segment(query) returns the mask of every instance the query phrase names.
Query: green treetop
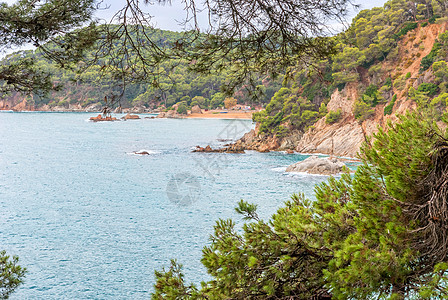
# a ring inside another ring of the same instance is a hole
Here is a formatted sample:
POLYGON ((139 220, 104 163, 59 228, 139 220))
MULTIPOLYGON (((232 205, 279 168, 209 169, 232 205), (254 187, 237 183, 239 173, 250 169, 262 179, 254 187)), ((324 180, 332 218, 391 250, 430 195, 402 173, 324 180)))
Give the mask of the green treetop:
POLYGON ((447 227, 448 151, 447 135, 422 114, 415 113, 400 117, 400 123, 388 125, 387 131, 382 130, 363 146, 360 155, 362 162, 353 176, 347 173, 336 179, 332 177, 326 182, 315 187, 316 201, 312 202, 299 195, 295 195, 266 222, 258 218, 255 206, 242 201, 238 205, 237 211, 250 221, 239 231, 231 220, 218 220, 210 245, 204 248, 202 262, 213 279, 201 284, 201 288, 186 284, 179 266, 174 262, 169 270, 156 272, 156 284, 153 299, 171 298, 175 295, 182 295, 181 299, 258 299, 294 297, 300 299, 325 299, 331 297, 337 299, 400 299, 448 297, 446 290, 448 265, 447 227))

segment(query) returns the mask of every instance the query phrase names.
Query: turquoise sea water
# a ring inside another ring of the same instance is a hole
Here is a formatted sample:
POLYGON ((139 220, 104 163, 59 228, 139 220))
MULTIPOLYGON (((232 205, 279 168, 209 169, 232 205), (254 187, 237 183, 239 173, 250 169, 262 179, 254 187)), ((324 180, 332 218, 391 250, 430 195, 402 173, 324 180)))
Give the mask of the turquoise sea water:
POLYGON ((207 243, 217 218, 232 218, 241 224, 241 219, 233 210, 240 198, 259 205, 259 214, 266 219, 293 193, 303 192, 311 197, 313 185, 327 178, 323 176, 293 175, 284 172, 287 165, 307 157, 299 154, 267 153, 228 154, 190 153, 195 145, 217 146, 238 138, 254 125, 249 121, 184 119, 145 119, 122 122, 94 123, 86 121, 92 114, 70 113, 0 113, 0 249, 19 256, 21 265, 28 267, 26 281, 10 299, 147 299, 153 289, 154 271, 168 265, 171 258, 177 258, 184 266, 187 280, 197 283, 208 278, 205 269, 200 265, 201 250, 207 243), (145 149, 151 155, 139 156, 131 153, 145 149))

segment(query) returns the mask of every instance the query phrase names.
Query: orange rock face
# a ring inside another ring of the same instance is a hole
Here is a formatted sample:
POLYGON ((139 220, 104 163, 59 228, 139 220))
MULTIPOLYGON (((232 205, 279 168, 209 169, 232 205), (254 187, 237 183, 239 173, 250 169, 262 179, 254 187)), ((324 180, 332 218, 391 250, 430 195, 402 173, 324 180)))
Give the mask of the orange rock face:
POLYGON ((99 115, 95 117, 91 117, 90 120, 95 122, 102 121, 115 121, 118 120, 114 117, 109 116, 105 117, 101 117, 103 116, 100 114, 99 115))
POLYGON ((133 115, 128 113, 124 118, 125 120, 134 119, 139 119, 141 118, 137 115, 133 115))

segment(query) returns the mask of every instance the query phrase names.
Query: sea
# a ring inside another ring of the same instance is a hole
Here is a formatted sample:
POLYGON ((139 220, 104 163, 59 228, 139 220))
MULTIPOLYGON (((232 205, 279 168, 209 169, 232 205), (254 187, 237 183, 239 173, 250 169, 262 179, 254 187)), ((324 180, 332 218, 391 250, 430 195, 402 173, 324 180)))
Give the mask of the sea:
POLYGON ((241 199, 257 205, 259 216, 266 220, 294 193, 303 193, 313 200, 313 186, 325 180, 327 176, 285 173, 286 166, 309 156, 279 152, 261 153, 248 150, 245 154, 193 153, 194 147, 210 145, 214 148, 236 140, 255 126, 250 120, 203 119, 153 119, 148 115, 141 115, 142 119, 114 122, 89 122, 90 113, 72 113, 1 112, 0 117, 0 250, 6 250, 7 254, 20 256, 20 265, 28 269, 24 284, 12 294, 11 299, 149 299, 155 282, 154 271, 169 267, 171 258, 182 264, 187 282, 199 283, 210 278, 200 261, 203 247, 209 244, 214 225, 218 219, 233 219, 239 229, 244 222, 234 209, 241 199), (148 155, 134 154, 144 150, 148 155))

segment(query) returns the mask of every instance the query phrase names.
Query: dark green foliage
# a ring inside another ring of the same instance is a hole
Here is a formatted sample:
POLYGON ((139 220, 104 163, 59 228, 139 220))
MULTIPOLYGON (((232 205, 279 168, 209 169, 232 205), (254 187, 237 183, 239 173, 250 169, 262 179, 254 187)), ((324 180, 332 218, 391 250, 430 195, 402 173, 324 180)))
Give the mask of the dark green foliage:
POLYGON ((437 15, 433 15, 432 17, 428 19, 428 22, 432 24, 434 24, 437 18, 439 18, 441 17, 437 15))
MULTIPOLYGON (((2 40, 0 44, 0 52, 19 46, 30 44, 38 47, 40 56, 51 59, 58 63, 59 67, 64 67, 79 60, 87 49, 91 47, 98 37, 94 24, 79 30, 73 30, 86 24, 91 19, 96 2, 91 0, 57 1, 46 1, 37 5, 28 1, 22 0, 10 5, 4 2, 0 3, 0 14, 1 18, 0 35, 2 40)), ((0 95, 12 91, 18 91, 27 95, 33 92, 42 95, 58 86, 51 83, 49 71, 37 65, 35 57, 27 57, 22 53, 18 55, 11 55, 5 59, 0 67, 0 95)))
POLYGON ((212 34, 208 35, 198 43, 194 44, 192 49, 187 49, 188 60, 196 62, 190 68, 200 72, 207 72, 218 67, 218 71, 223 68, 231 69, 234 75, 225 87, 232 87, 253 81, 249 75, 253 73, 269 73, 281 74, 289 67, 296 66, 298 61, 303 61, 303 57, 319 60, 335 52, 335 39, 321 37, 330 19, 337 19, 347 14, 350 1, 345 0, 321 2, 312 4, 305 2, 288 0, 277 2, 273 11, 271 2, 264 0, 255 2, 225 1, 218 0, 207 2, 211 17, 214 21, 210 23, 212 34))
POLYGON ((187 114, 188 107, 187 106, 184 102, 183 102, 179 104, 177 111, 177 113, 182 114, 187 114))
POLYGON ((19 258, 15 256, 13 257, 8 256, 5 251, 0 251, 0 299, 8 299, 10 294, 14 292, 15 289, 23 283, 23 279, 27 271, 26 269, 18 265, 19 258))
POLYGON ((374 107, 378 104, 379 100, 379 95, 378 88, 377 86, 372 84, 368 86, 362 97, 362 100, 367 103, 374 107))
POLYGON ((378 90, 378 86, 372 84, 367 87, 365 91, 361 97, 360 101, 357 101, 365 104, 364 106, 360 104, 356 106, 355 107, 356 112, 355 113, 355 117, 360 115, 365 113, 360 113, 360 110, 364 111, 364 108, 360 109, 366 105, 369 107, 375 107, 379 102, 383 100, 383 99, 378 90))
POLYGON ((342 111, 343 110, 339 109, 335 111, 330 111, 327 115, 325 120, 327 124, 332 124, 337 122, 341 119, 342 115, 342 111))
POLYGON ((53 84, 51 80, 51 76, 47 73, 45 69, 37 66, 35 60, 31 58, 21 58, 11 55, 7 57, 8 61, 0 65, 0 94, 6 94, 12 90, 20 92, 25 94, 33 92, 38 95, 42 95, 53 89, 53 84))
POLYGON ((175 260, 171 260, 171 264, 169 270, 155 271, 156 282, 155 286, 157 291, 151 295, 151 299, 157 300, 160 299, 186 299, 190 298, 197 299, 199 296, 197 289, 194 285, 185 286, 182 271, 182 265, 179 265, 175 260))
POLYGON ((396 101, 397 97, 397 96, 395 93, 392 98, 392 100, 386 107, 385 105, 384 111, 384 115, 390 115, 392 113, 393 107, 396 101))
POLYGON ((432 49, 430 53, 422 59, 420 68, 420 72, 423 72, 430 68, 432 64, 433 64, 438 53, 441 48, 441 44, 440 43, 436 41, 434 44, 432 49))
POLYGON ((417 91, 425 93, 428 96, 434 96, 439 90, 438 86, 436 84, 432 83, 421 83, 418 87, 417 91))
MULTIPOLYGON (((407 21, 413 18, 409 9, 409 1, 388 1, 383 8, 377 8, 360 12, 357 17, 353 19, 352 25, 338 40, 337 48, 338 52, 326 61, 315 61, 321 75, 326 81, 315 80, 313 72, 294 71, 298 74, 291 90, 291 95, 297 95, 296 101, 300 102, 300 109, 284 109, 281 121, 278 114, 276 119, 273 119, 280 110, 279 105, 269 106, 268 113, 259 115, 254 119, 262 124, 263 133, 269 132, 268 126, 277 126, 271 132, 275 132, 280 126, 301 130, 305 129, 312 124, 303 124, 303 120, 311 120, 308 112, 303 116, 304 111, 316 111, 320 106, 337 88, 342 91, 347 83, 360 81, 363 67, 371 65, 376 67, 371 67, 368 73, 371 83, 355 104, 354 111, 355 117, 361 122, 374 115, 374 107, 384 102, 392 87, 392 79, 389 75, 381 88, 377 84, 385 74, 383 69, 378 62, 385 59, 393 61, 394 57, 385 57, 390 53, 397 53, 397 39, 418 27, 418 23, 407 21), (302 109, 303 101, 302 97, 313 103, 314 107, 302 109), (270 119, 263 122, 263 118, 270 119), (331 69, 327 66, 331 65, 331 69)), ((411 72, 397 79, 397 88, 404 88, 406 84, 405 80, 410 78, 411 72)), ((389 103, 384 113, 388 114, 392 112, 393 103, 389 103)), ((286 107, 291 107, 291 100, 283 102, 286 107)), ((319 112, 320 117, 326 114, 319 112)), ((438 40, 443 40, 441 35, 438 40)), ((413 1, 413 5, 419 4, 413 1)))
POLYGON ((406 23, 397 34, 396 36, 399 37, 406 35, 408 32, 413 30, 417 28, 418 27, 418 23, 416 22, 409 22, 411 23, 406 23))
MULTIPOLYGON (((284 137, 292 130, 298 130, 302 131, 313 124, 319 117, 319 112, 320 104, 323 103, 323 97, 328 95, 321 89, 324 85, 321 81, 314 84, 320 88, 320 90, 312 89, 306 90, 310 98, 309 92, 314 90, 312 99, 308 99, 303 98, 304 92, 300 93, 297 88, 293 90, 286 87, 281 88, 272 98, 270 103, 267 105, 265 110, 254 114, 253 120, 260 123, 259 132, 262 134, 274 134, 280 138, 284 137), (315 105, 313 102, 317 102, 315 105)), ((316 81, 312 78, 304 78, 300 76, 303 80, 305 87, 312 87, 311 83, 316 81)))
POLYGON ((326 182, 315 186, 316 199, 313 203, 301 195, 294 196, 267 222, 259 219, 255 206, 241 200, 236 211, 249 221, 241 230, 236 230, 234 221, 228 220, 218 220, 211 238, 211 245, 204 248, 202 262, 213 279, 203 283, 200 291, 185 284, 182 275, 171 270, 157 273, 156 295, 169 291, 171 295, 184 295, 186 299, 279 299, 291 297, 297 299, 315 299, 321 297, 331 297, 337 299, 407 299, 425 297, 437 298, 447 294, 445 289, 448 268, 447 247, 441 244, 448 233, 444 221, 433 223, 431 210, 422 208, 430 206, 436 212, 448 213, 446 193, 428 193, 448 189, 446 182, 439 180, 440 176, 447 176, 448 154, 446 139, 434 126, 429 118, 415 113, 400 117, 400 123, 393 125, 389 122, 387 130, 381 130, 362 147, 360 155, 362 162, 353 177, 346 173, 339 179, 331 178, 326 182), (436 205, 432 200, 434 196, 442 202, 436 205))
POLYGON ((426 27, 428 24, 428 22, 423 22, 421 25, 421 27, 426 27))
MULTIPOLYGON (((16 91, 22 91, 16 81, 20 79, 21 86, 28 77, 38 81, 34 85, 45 86, 46 90, 57 87, 63 90, 46 95, 34 96, 36 106, 47 104, 55 98, 65 98, 76 101, 85 106, 94 103, 102 102, 106 95, 119 95, 123 91, 119 81, 110 74, 105 75, 102 66, 104 62, 100 61, 86 70, 82 69, 86 61, 78 63, 79 69, 61 69, 54 63, 43 58, 39 52, 26 51, 26 52, 10 55, 3 60, 0 70, 4 77, 16 91), (25 71, 35 70, 40 73, 29 77, 28 73, 20 77, 11 75, 21 74, 25 71), (53 76, 38 77, 43 72, 51 73, 53 76), (60 85, 54 86, 52 82, 56 77, 60 85), (23 65, 33 62, 34 69, 23 65)), ((185 61, 177 62, 173 60, 160 62, 159 77, 156 82, 144 82, 128 84, 125 91, 120 100, 122 107, 143 106, 152 108, 161 105, 169 107, 180 101, 186 101, 190 105, 192 100, 197 96, 212 100, 210 104, 207 100, 200 103, 202 108, 214 108, 222 106, 225 96, 221 91, 221 86, 226 84, 228 77, 233 75, 227 70, 223 70, 220 74, 199 75, 189 70, 189 66, 185 61)), ((263 88, 258 95, 258 103, 267 103, 274 92, 278 90, 281 81, 262 76, 257 80, 263 88)), ((157 46, 161 47, 166 43, 173 43, 182 37, 181 33, 153 29, 147 37, 157 41, 157 46)), ((239 99, 248 99, 244 93, 245 87, 236 90, 239 99)), ((94 55, 94 51, 87 51, 88 57, 94 55)), ((38 89, 34 87, 33 92, 38 93, 38 89)))
POLYGON ((339 90, 337 91, 342 91, 345 87, 346 83, 342 83, 340 84, 339 84, 335 87, 339 90))

